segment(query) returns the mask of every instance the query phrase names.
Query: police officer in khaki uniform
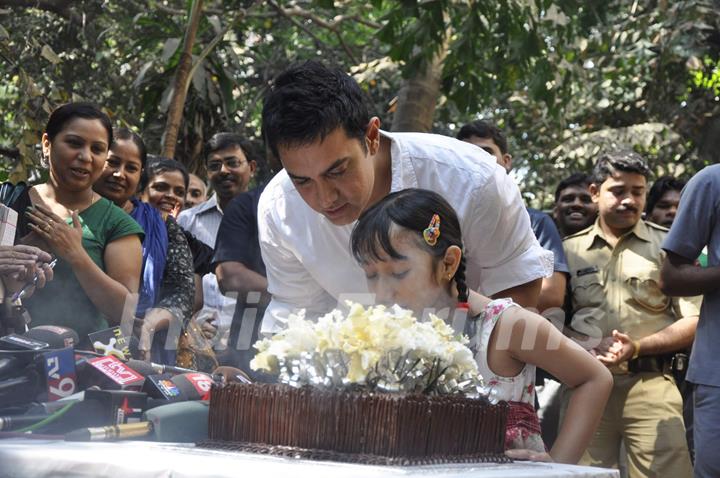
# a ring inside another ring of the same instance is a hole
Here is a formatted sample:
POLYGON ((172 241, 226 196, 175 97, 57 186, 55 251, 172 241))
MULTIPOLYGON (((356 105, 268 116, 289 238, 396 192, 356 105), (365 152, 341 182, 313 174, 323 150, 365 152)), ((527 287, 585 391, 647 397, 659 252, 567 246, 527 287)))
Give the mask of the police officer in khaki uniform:
POLYGON ((671 374, 674 352, 685 349, 692 343, 699 313, 699 299, 670 298, 661 292, 659 286, 660 271, 665 253, 660 247, 668 229, 642 220, 649 168, 636 153, 613 153, 601 156, 595 165, 590 190, 593 200, 599 206, 599 216, 594 225, 565 239, 564 244, 571 276, 571 329, 579 334, 578 341, 609 367, 614 376, 614 387, 598 429, 580 464, 615 468, 618 464, 621 438, 625 441, 629 477, 690 477, 692 473, 682 416, 682 400, 671 374))

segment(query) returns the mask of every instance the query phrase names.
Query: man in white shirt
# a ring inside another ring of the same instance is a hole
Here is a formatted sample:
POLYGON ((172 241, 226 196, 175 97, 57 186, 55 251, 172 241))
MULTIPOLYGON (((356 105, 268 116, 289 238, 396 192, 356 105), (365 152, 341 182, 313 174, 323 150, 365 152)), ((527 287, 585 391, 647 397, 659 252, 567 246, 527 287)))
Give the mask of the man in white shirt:
POLYGON ((258 217, 260 243, 272 300, 265 314, 262 331, 266 333, 278 330, 280 319, 303 307, 311 317, 333 309, 344 295, 368 293, 366 278, 350 253, 349 238, 354 223, 363 211, 391 192, 411 187, 429 189, 441 194, 456 210, 461 221, 467 260, 466 277, 468 286, 490 296, 508 297, 525 306, 536 306, 542 278, 552 273, 552 254, 541 249, 530 227, 530 221, 517 187, 490 155, 473 145, 443 136, 418 133, 388 133, 380 130, 380 119, 369 116, 360 86, 342 71, 311 61, 290 68, 278 76, 264 104, 262 126, 266 143, 285 168, 267 186, 260 199, 258 217))

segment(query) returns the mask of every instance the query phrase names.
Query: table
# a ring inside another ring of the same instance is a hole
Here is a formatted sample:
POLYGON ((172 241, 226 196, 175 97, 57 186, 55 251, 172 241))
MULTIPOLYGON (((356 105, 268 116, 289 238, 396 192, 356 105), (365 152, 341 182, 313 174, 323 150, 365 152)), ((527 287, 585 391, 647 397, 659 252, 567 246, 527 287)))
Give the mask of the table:
POLYGON ((165 443, 134 441, 84 443, 14 438, 0 440, 0 477, 122 477, 145 478, 156 477, 191 478, 206 477, 211 478, 280 476, 296 478, 334 478, 338 477, 349 478, 373 476, 384 477, 476 477, 499 478, 513 477, 552 478, 558 477, 619 478, 618 470, 613 470, 547 463, 519 462, 508 464, 459 464, 404 467, 378 466, 315 461, 196 448, 191 444, 165 443))

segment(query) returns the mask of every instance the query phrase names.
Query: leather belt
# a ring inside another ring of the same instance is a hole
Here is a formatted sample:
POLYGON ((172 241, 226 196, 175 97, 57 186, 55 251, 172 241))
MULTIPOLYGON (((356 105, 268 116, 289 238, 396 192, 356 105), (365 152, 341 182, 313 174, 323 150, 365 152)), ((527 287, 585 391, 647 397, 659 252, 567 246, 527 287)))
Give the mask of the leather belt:
POLYGON ((672 355, 656 355, 654 356, 644 356, 628 361, 628 371, 631 373, 648 372, 665 373, 671 370, 672 355))

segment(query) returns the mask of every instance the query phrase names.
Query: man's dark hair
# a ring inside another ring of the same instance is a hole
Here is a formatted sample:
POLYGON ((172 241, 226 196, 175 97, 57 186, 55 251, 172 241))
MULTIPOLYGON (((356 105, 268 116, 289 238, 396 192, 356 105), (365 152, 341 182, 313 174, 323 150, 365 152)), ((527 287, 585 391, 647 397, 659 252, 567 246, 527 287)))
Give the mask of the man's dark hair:
MULTIPOLYGON (((383 253, 394 259, 406 259, 392 245, 391 239, 393 224, 415 233, 418 245, 431 254, 436 262, 441 260, 450 245, 458 246, 462 251, 463 245, 460 224, 456 212, 444 198, 435 192, 421 189, 410 188, 389 194, 380 201, 362 213, 352 231, 350 242, 353 255, 360 264, 371 260, 381 260, 383 253), (435 244, 431 245, 423 238, 423 233, 428 227, 434 215, 438 215, 440 222, 440 234, 435 244)), ((466 260, 464 252, 454 278, 459 293, 458 298, 460 302, 466 302, 468 297, 468 289, 465 278, 466 260)))
POLYGON ((574 173, 561 181, 558 185, 555 190, 555 202, 558 203, 561 191, 569 187, 578 186, 587 188, 591 184, 591 180, 590 176, 584 173, 574 173))
POLYGON ((176 160, 160 156, 152 155, 148 155, 148 164, 143 168, 140 179, 138 190, 142 192, 147 188, 154 177, 165 172, 179 171, 184 179, 185 189, 187 190, 189 182, 189 174, 186 168, 183 164, 176 160))
POLYGON ((293 65, 276 77, 270 90, 264 101, 262 116, 262 135, 267 146, 274 157, 280 159, 278 147, 306 145, 322 139, 341 126, 348 137, 358 139, 365 150, 365 131, 369 121, 369 112, 364 100, 363 93, 356 81, 338 67, 329 67, 317 61, 308 61, 300 64, 293 65))
POLYGON ((228 132, 220 132, 212 136, 207 142, 204 147, 204 157, 207 159, 209 155, 218 151, 235 146, 239 147, 245 155, 248 161, 254 161, 259 162, 260 158, 260 154, 254 144, 239 134, 228 132))
POLYGON ((502 130, 494 124, 483 120, 476 120, 461 127, 457 135, 457 140, 465 140, 474 136, 485 139, 492 139, 494 143, 498 146, 502 154, 507 154, 508 150, 507 141, 505 136, 502 130))
POLYGON ((669 191, 676 191, 681 192, 687 182, 671 176, 664 176, 657 179, 649 191, 645 210, 646 214, 650 214, 665 193, 669 191))
POLYGON ((596 162, 591 176, 592 184, 600 185, 616 171, 622 172, 642 174, 647 180, 651 173, 647 164, 643 158, 637 153, 630 151, 619 151, 615 152, 607 152, 602 154, 596 162))
POLYGON ((107 132, 108 140, 108 148, 112 144, 113 138, 113 131, 111 121, 107 115, 99 109, 99 107, 91 103, 83 102, 65 103, 54 109, 50 115, 45 128, 45 132, 51 142, 55 137, 59 133, 66 127, 69 122, 77 118, 92 120, 96 119, 99 120, 107 132))

